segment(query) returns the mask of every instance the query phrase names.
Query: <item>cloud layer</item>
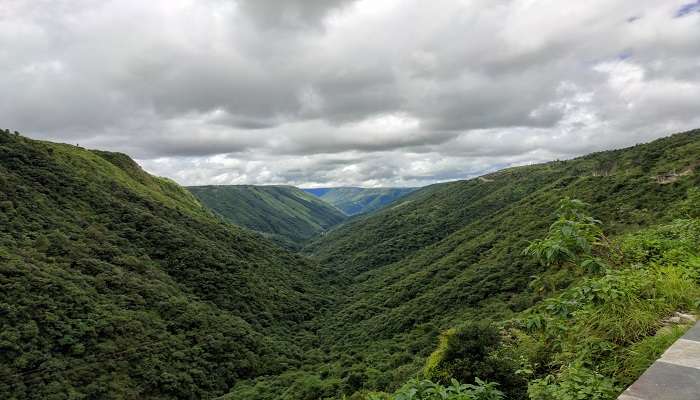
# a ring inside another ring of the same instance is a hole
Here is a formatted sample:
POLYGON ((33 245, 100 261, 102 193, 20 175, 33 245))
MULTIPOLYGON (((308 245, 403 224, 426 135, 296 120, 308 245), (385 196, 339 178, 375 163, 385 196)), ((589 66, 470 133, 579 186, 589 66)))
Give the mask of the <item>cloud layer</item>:
POLYGON ((0 125, 37 137, 126 152, 138 159, 149 170, 186 184, 279 183, 302 185, 417 185, 468 177, 505 166, 573 156, 596 150, 633 144, 700 125, 700 2, 646 0, 594 0, 574 3, 549 0, 434 0, 429 7, 421 0, 244 0, 234 1, 216 0, 4 0, 0 5, 0 125))

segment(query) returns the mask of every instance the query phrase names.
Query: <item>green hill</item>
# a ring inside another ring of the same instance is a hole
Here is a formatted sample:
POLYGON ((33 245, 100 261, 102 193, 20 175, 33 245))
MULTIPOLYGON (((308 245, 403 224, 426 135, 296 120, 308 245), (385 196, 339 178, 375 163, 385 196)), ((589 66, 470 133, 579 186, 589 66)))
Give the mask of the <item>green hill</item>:
POLYGON ((221 222, 199 204, 192 194, 168 180, 150 176, 127 156, 23 138, 0 131, 0 345, 0 397, 9 399, 42 398, 213 398, 227 392, 240 380, 296 368, 312 334, 307 321, 329 303, 320 293, 319 266, 281 249, 257 234, 221 222))
POLYGON ((613 237, 645 227, 671 222, 690 189, 699 187, 700 131, 693 131, 625 149, 597 153, 571 160, 507 169, 476 179, 435 185, 418 190, 384 209, 339 227, 309 245, 305 251, 332 270, 341 294, 337 308, 323 318, 321 333, 327 352, 338 357, 320 368, 339 371, 340 376, 356 373, 355 387, 393 387, 422 369, 425 358, 433 349, 439 333, 461 322, 479 320, 503 321, 543 299, 543 294, 531 289, 533 277, 544 274, 541 279, 551 279, 556 288, 565 288, 577 279, 572 276, 559 276, 521 254, 530 241, 542 236, 553 221, 552 209, 561 198, 568 196, 591 203, 590 213, 606 223, 606 232, 613 237))
POLYGON ((618 232, 663 221, 676 202, 683 198, 687 189, 698 184, 698 174, 693 172, 700 161, 700 131, 693 131, 624 149, 596 153, 568 161, 556 161, 537 165, 505 169, 479 178, 433 185, 417 190, 377 213, 351 221, 310 244, 305 251, 349 277, 414 256, 420 250, 439 251, 432 247, 439 243, 446 245, 460 234, 458 242, 447 246, 451 253, 457 244, 464 245, 465 239, 478 239, 490 248, 495 244, 514 246, 543 231, 547 224, 551 204, 563 196, 569 195, 592 203, 595 215, 613 223, 612 230, 618 232), (658 183, 668 175, 673 184, 658 183))
POLYGON ((345 217, 342 212, 325 202, 295 187, 286 186, 225 185, 227 186, 196 186, 188 188, 204 205, 212 210, 226 221, 263 233, 283 242, 287 241, 300 242, 325 231, 331 227, 343 221, 345 217))
MULTIPOLYGON (((32 140, 0 132, 0 335, 0 398, 216 398, 256 400, 379 399, 434 399, 436 394, 468 390, 473 399, 496 399, 471 393, 503 390, 511 400, 614 399, 623 387, 637 377, 688 325, 668 321, 677 312, 696 312, 700 303, 700 131, 693 131, 624 149, 602 152, 570 160, 506 169, 475 179, 434 185, 417 190, 372 213, 358 216, 313 239, 299 256, 285 251, 258 234, 227 223, 200 204, 195 196, 172 182, 146 174, 128 156, 32 140), (461 389, 449 379, 474 384, 476 376, 500 385, 461 389), (416 377, 437 382, 409 381, 416 377)), ((266 192, 251 199, 274 205, 281 198, 266 192)), ((265 214, 248 214, 252 224, 265 214)))
POLYGON ((377 210, 384 207, 411 192, 416 188, 371 188, 349 187, 340 187, 338 188, 323 188, 303 189, 303 190, 316 196, 340 209, 347 215, 355 215, 367 213, 377 210))

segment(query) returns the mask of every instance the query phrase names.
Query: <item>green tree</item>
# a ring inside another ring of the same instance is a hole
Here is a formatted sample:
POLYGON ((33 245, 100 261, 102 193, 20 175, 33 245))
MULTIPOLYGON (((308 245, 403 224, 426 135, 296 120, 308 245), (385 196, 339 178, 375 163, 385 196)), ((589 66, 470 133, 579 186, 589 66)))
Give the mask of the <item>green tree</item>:
POLYGON ((696 188, 692 188, 688 190, 688 191, 686 200, 682 202, 679 208, 679 211, 682 218, 700 218, 700 189, 696 188))
POLYGON ((587 204, 579 200, 567 198, 560 200, 557 212, 558 219, 550 226, 547 237, 532 241, 523 253, 532 256, 540 263, 547 266, 580 266, 591 269, 599 270, 605 266, 602 261, 594 256, 594 247, 599 246, 607 246, 607 242, 600 226, 601 222, 586 213, 587 204))

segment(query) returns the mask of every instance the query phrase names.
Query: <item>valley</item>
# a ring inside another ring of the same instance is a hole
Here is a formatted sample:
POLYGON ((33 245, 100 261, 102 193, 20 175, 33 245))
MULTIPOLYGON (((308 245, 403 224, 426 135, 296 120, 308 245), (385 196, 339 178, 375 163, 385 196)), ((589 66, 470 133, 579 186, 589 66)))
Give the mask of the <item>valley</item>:
POLYGON ((8 398, 60 398, 66 392, 78 398, 149 398, 304 399, 386 399, 415 377, 450 386, 451 377, 471 385, 476 377, 494 383, 511 399, 565 399, 588 387, 597 398, 614 398, 689 326, 662 322, 677 312, 697 312, 700 235, 700 171, 700 131, 694 130, 627 148, 596 153, 569 160, 503 169, 484 176, 396 192, 392 189, 343 194, 344 202, 327 200, 333 191, 311 192, 287 186, 201 186, 184 188, 167 179, 151 176, 126 155, 34 140, 3 131, 0 135, 0 318, 0 391, 8 398), (538 253, 532 243, 557 244, 538 253))
POLYGON ((302 189, 306 192, 312 194, 342 210, 346 215, 350 216, 373 212, 386 206, 417 189, 415 188, 370 188, 348 187, 337 187, 333 188, 302 189))
POLYGON ((250 229, 266 236, 287 248, 298 248, 302 242, 325 232, 329 229, 345 220, 346 216, 338 209, 297 188, 289 186, 262 186, 242 185, 240 186, 201 186, 188 188, 203 205, 221 217, 224 221, 250 229))

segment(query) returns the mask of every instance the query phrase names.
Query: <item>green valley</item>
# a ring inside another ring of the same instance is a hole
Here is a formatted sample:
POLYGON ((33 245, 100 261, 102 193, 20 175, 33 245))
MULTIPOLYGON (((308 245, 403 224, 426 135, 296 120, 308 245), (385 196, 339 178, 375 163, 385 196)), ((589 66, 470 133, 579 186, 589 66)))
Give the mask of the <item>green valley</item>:
POLYGON ((295 0, 74 1, 0 0, 0 289, 0 400, 700 400, 700 0, 652 1, 447 1, 295 0))
POLYGON ((628 148, 595 153, 574 159, 505 169, 474 179, 437 184, 392 196, 392 202, 347 220, 338 210, 302 190, 288 187, 211 186, 183 188, 169 180, 149 175, 126 155, 32 140, 3 131, 0 135, 0 393, 6 398, 215 398, 256 400, 341 399, 364 400, 613 399, 690 326, 688 321, 673 316, 697 313, 700 304, 700 133, 697 129, 628 148), (300 251, 289 252, 275 242, 300 251))
MULTIPOLYGON (((579 272, 549 268, 522 254, 531 241, 544 235, 555 219, 554 212, 559 201, 567 197, 580 199, 590 204, 589 212, 604 223, 607 237, 617 238, 644 228, 669 223, 681 216, 691 189, 700 187, 700 177, 696 171, 700 157, 700 131, 692 131, 631 148, 597 153, 571 160, 502 170, 479 179, 433 185, 416 191, 377 213, 354 219, 308 245, 304 251, 330 269, 328 280, 337 284, 337 307, 319 320, 319 334, 325 350, 316 356, 318 366, 310 369, 305 379, 321 393, 352 392, 373 389, 394 389, 423 370, 427 358, 435 348, 440 334, 471 320, 503 323, 583 279, 579 272)), ((280 382, 257 381, 258 386, 289 386, 284 379, 280 382)), ((523 396, 527 385, 521 381, 519 391, 511 391, 511 396, 523 396)))
POLYGON ((370 188, 348 187, 339 187, 337 188, 325 188, 303 189, 305 191, 316 196, 342 210, 345 214, 350 216, 372 212, 382 208, 388 205, 415 190, 415 188, 370 188))
POLYGON ((295 247, 301 242, 325 231, 343 221, 345 217, 342 212, 325 202, 295 187, 286 186, 223 185, 225 186, 197 186, 188 188, 202 203, 226 221, 261 233, 287 247, 295 247))

